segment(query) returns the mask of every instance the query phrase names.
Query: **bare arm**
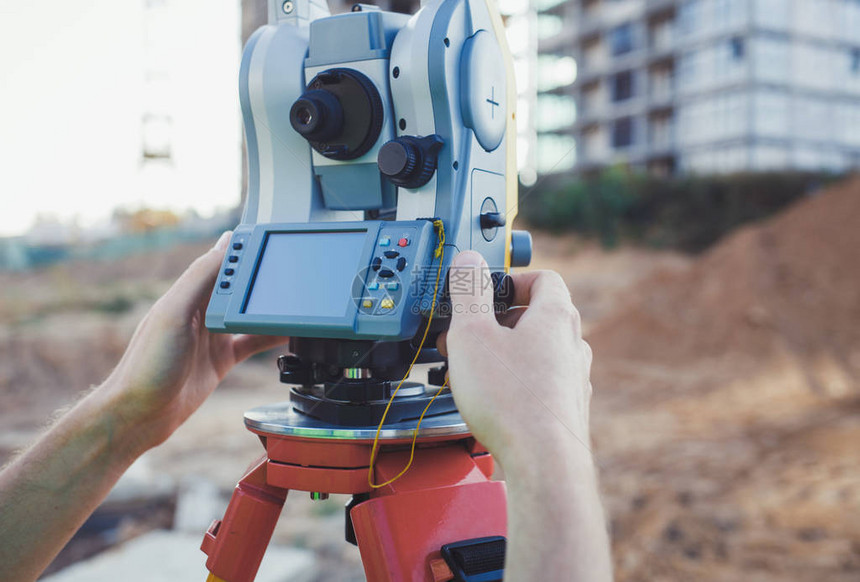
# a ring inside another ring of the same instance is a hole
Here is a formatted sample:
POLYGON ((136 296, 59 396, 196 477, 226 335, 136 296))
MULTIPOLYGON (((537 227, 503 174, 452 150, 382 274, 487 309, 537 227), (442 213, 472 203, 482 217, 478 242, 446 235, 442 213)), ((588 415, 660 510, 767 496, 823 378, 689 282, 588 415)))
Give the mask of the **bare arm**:
POLYGON ((440 349, 449 352, 451 386, 458 408, 474 434, 493 454, 504 470, 508 489, 508 546, 505 580, 546 580, 607 581, 612 579, 608 536, 590 447, 589 422, 591 349, 582 339, 579 316, 559 275, 544 271, 515 275, 517 293, 516 304, 528 306, 509 313, 501 326, 492 313, 492 290, 480 284, 487 265, 476 252, 464 252, 455 259, 452 269, 472 270, 475 283, 467 292, 451 289, 453 317, 448 335, 440 338, 440 349))
POLYGON ((209 333, 204 324, 205 308, 229 238, 225 233, 214 248, 196 260, 156 304, 139 325, 122 360, 109 378, 67 413, 35 445, 0 472, 0 559, 5 580, 35 580, 113 487, 121 475, 140 454, 162 442, 197 409, 225 375, 237 363, 255 353, 283 343, 285 338, 258 336, 234 336, 209 333))

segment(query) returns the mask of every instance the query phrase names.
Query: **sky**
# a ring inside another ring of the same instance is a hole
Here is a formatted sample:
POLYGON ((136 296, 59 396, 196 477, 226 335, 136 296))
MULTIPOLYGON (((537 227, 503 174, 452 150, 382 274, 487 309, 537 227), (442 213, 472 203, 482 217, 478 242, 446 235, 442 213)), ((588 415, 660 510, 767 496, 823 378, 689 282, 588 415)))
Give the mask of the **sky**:
MULTIPOLYGON (((0 237, 24 234, 39 217, 49 223, 56 220, 89 228, 105 223, 115 208, 133 210, 146 207, 181 212, 192 209, 205 216, 239 203, 241 184, 241 128, 237 84, 240 55, 240 0, 0 0, 0 237), (144 162, 144 144, 170 150, 170 162, 144 162), (144 125, 144 117, 155 112, 156 123, 144 125)), ((508 22, 528 26, 522 16, 529 5, 523 0, 501 0, 500 7, 506 13, 520 15, 508 22)), ((528 51, 523 30, 510 30, 511 47, 520 59, 528 51)), ((533 139, 528 132, 520 135, 520 168, 534 163, 527 149, 533 139)), ((533 64, 526 58, 516 66, 522 89, 533 64)), ((529 121, 527 102, 521 102, 519 122, 529 121)))
POLYGON ((237 86, 240 53, 238 0, 45 0, 0 0, 0 236, 18 235, 27 230, 39 214, 89 226, 107 218, 115 207, 169 209, 180 212, 192 208, 204 215, 235 205, 239 200, 241 173, 241 130, 237 86), (159 119, 170 118, 170 124, 156 124, 147 139, 159 145, 169 144, 170 162, 143 163, 143 114, 154 111, 159 119))

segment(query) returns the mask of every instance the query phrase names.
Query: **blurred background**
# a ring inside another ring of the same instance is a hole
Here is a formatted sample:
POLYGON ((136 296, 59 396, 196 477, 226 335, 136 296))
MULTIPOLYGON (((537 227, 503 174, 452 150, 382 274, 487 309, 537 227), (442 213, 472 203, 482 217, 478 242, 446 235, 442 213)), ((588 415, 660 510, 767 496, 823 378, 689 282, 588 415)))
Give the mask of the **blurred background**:
MULTIPOLYGON (((499 0, 515 60, 518 88, 519 226, 535 234, 534 268, 557 269, 568 283, 594 351, 593 439, 613 540, 618 580, 860 580, 860 179, 852 174, 860 165, 860 0, 499 0)), ((0 275, 4 283, 0 316, 0 464, 33 441, 52 415, 108 375, 140 318, 190 261, 239 220, 244 170, 236 78, 243 41, 266 19, 262 0, 86 0, 78 2, 0 0, 0 275)), ((244 409, 285 399, 271 353, 239 366, 197 414, 169 441, 140 460, 48 571, 47 580, 180 579, 205 575, 199 543, 210 521, 221 515, 237 478, 262 449, 241 423, 244 409)), ((343 497, 312 502, 303 493, 290 496, 258 580, 363 580, 358 550, 343 541, 343 497)), ((418 8, 412 0, 380 0, 382 8, 410 13, 418 8)), ((350 5, 330 0, 332 13, 347 11, 350 5)))

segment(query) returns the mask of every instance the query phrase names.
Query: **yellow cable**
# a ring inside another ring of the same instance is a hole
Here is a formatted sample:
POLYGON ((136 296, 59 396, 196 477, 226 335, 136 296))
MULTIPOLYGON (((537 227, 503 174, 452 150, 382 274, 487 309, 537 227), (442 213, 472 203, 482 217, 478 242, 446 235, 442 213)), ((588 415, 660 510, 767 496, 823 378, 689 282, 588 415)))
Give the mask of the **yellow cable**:
POLYGON ((426 412, 436 398, 440 394, 447 384, 447 379, 426 406, 420 417, 413 434, 412 445, 409 461, 406 466, 399 474, 385 482, 380 484, 373 483, 373 469, 377 453, 379 436, 389 410, 399 390, 410 374, 422 350, 429 332, 434 314, 439 287, 442 265, 444 257, 445 232, 442 220, 435 220, 433 223, 438 233, 439 243, 433 256, 439 260, 430 312, 425 330, 415 355, 407 370, 406 374, 400 381, 390 397, 374 436, 368 473, 368 483, 373 489, 384 487, 401 477, 410 467, 413 460, 417 437, 421 422, 426 412))

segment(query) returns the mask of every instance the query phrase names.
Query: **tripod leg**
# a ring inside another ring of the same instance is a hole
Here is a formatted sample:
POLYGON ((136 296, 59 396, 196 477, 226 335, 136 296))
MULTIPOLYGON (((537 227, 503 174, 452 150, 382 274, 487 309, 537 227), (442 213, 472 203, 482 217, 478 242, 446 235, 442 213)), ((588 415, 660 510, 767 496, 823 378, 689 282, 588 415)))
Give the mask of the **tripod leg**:
MULTIPOLYGON (((439 566, 444 564, 440 550, 445 544, 492 536, 504 536, 506 532, 506 499, 504 483, 490 481, 474 458, 462 448, 454 446, 416 451, 414 466, 402 478, 372 494, 370 499, 359 504, 351 510, 350 515, 368 580, 376 582, 433 582, 450 578, 441 576, 439 566)), ((379 480, 395 475, 408 459, 408 452, 381 454, 376 467, 379 480)))
POLYGON ((201 548, 208 556, 206 566, 210 573, 209 582, 253 582, 287 496, 288 490, 267 485, 267 461, 265 457, 246 473, 235 488, 223 519, 214 521, 205 535, 201 548))

